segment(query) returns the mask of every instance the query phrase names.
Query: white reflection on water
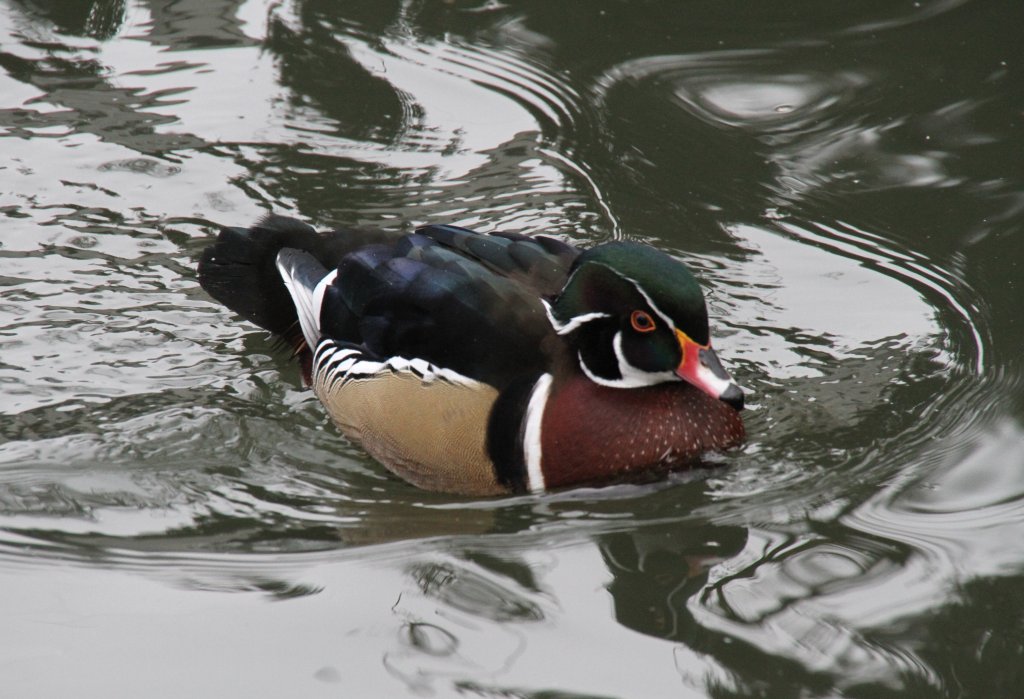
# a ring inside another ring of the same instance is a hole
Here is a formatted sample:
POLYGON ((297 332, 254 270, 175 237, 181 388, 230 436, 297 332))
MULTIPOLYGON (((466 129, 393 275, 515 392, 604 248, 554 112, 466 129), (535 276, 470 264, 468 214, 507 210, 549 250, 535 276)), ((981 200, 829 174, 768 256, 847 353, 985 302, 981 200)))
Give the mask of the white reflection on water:
POLYGON ((702 593, 691 598, 688 607, 700 625, 746 640, 766 652, 796 660, 812 671, 832 673, 843 687, 870 681, 901 688, 907 675, 938 685, 936 674, 900 633, 903 624, 943 608, 957 592, 974 579, 1019 575, 1024 569, 1024 430, 1015 423, 1002 422, 975 436, 971 443, 946 449, 946 465, 894 482, 838 519, 843 529, 829 528, 827 536, 796 526, 791 534, 754 527, 742 553, 714 568, 702 593))
POLYGON ((1015 422, 1003 421, 948 450, 944 464, 921 474, 909 474, 910 483, 901 482, 883 490, 841 520, 845 525, 869 534, 905 544, 915 552, 904 574, 911 578, 917 578, 925 585, 915 588, 913 598, 892 600, 896 605, 911 611, 915 604, 935 605, 955 587, 976 577, 1010 575, 1024 571, 1024 429, 1015 422))
POLYGON ((519 552, 514 558, 526 569, 539 576, 540 592, 526 590, 509 579, 501 580, 488 573, 485 583, 478 567, 461 560, 448 559, 449 574, 463 585, 458 603, 446 602, 438 609, 436 595, 424 597, 421 591, 406 591, 393 609, 399 618, 436 624, 460 640, 457 653, 439 655, 428 652, 429 648, 411 646, 406 639, 385 655, 389 670, 416 691, 443 690, 447 685, 499 696, 543 688, 599 697, 627 697, 643 690, 645 696, 703 697, 707 679, 728 676, 715 661, 689 649, 641 634, 625 634, 609 615, 607 594, 601 583, 609 580, 606 566, 592 545, 575 545, 551 551, 519 552), (497 608, 518 601, 530 601, 540 613, 499 624, 490 623, 497 608), (605 658, 610 648, 618 662, 595 662, 596 658, 605 658), (685 668, 681 685, 679 667, 685 668), (492 595, 502 589, 500 598, 492 595))
POLYGON ((810 672, 830 674, 841 689, 864 683, 900 688, 907 674, 934 682, 930 668, 907 648, 880 643, 865 636, 870 627, 862 623, 863 599, 858 598, 862 591, 870 589, 867 599, 876 603, 889 590, 878 590, 871 582, 877 575, 875 564, 890 568, 889 561, 870 561, 862 547, 843 548, 812 536, 790 538, 774 532, 752 529, 744 552, 712 570, 707 588, 689 600, 688 608, 698 624, 731 637, 742 639, 769 654, 794 660, 810 672))
POLYGON ((651 81, 663 87, 674 102, 691 116, 714 126, 741 128, 755 133, 774 134, 807 129, 817 121, 825 125, 829 116, 855 99, 859 91, 871 84, 869 76, 856 70, 827 72, 817 67, 822 61, 807 51, 807 70, 794 73, 792 55, 783 65, 780 52, 747 50, 692 54, 647 56, 622 63, 605 73, 598 81, 599 94, 603 96, 623 81, 651 81))
POLYGON ((727 228, 739 246, 750 253, 747 263, 720 273, 739 294, 755 295, 758 300, 757 317, 727 342, 728 356, 749 358, 775 379, 822 376, 836 364, 857 355, 887 339, 895 338, 903 352, 939 347, 943 330, 930 303, 911 287, 864 264, 872 260, 864 250, 858 251, 862 260, 832 253, 837 244, 820 236, 816 241, 810 232, 790 225, 783 228, 800 236, 793 239, 764 228, 739 224, 727 228), (803 347, 792 342, 791 332, 821 340, 821 349, 832 354, 833 361, 823 366, 821 362, 801 352, 803 347), (807 244, 804 240, 821 243, 822 247, 807 244))
MULTIPOLYGON (((378 162, 412 171, 429 171, 432 187, 416 193, 417 215, 446 218, 461 225, 511 229, 523 232, 556 232, 567 227, 566 214, 576 208, 588 223, 591 237, 595 227, 605 227, 618 236, 619 224, 584 165, 564 155, 550 144, 570 138, 584 112, 580 96, 560 75, 543 70, 517 51, 460 45, 457 41, 414 40, 404 33, 384 40, 382 47, 361 40, 357 35, 337 37, 369 73, 386 77, 404 103, 405 122, 397 141, 368 149, 366 143, 349 143, 346 152, 368 162, 378 162), (516 179, 509 179, 507 167, 496 171, 495 162, 502 163, 501 149, 520 151, 515 162, 516 179), (518 203, 528 196, 534 203, 534 211, 524 211, 518 203), (544 198, 557 197, 557 206, 545 205, 544 198)), ((325 153, 337 152, 339 142, 334 138, 311 147, 325 153)))
MULTIPOLYGON (((705 697, 704 683, 712 676, 725 684, 728 674, 712 660, 681 645, 637 633, 625 633, 609 612, 605 564, 594 546, 585 541, 550 552, 535 538, 536 551, 516 554, 519 565, 540 575, 541 590, 532 590, 511 579, 443 551, 417 552, 407 544, 363 552, 357 557, 282 557, 277 561, 241 556, 226 560, 186 560, 173 585, 116 569, 55 569, 31 587, 25 587, 20 569, 6 565, 0 572, 4 589, 19 589, 19 595, 0 597, 6 632, 0 635, 0 667, 16 663, 18 672, 4 678, 6 690, 17 696, 67 696, 79 691, 86 677, 91 694, 134 692, 153 698, 236 694, 241 687, 255 696, 313 696, 340 677, 346 696, 395 696, 405 691, 456 696, 471 691, 501 695, 548 689, 595 696, 633 696, 639 686, 648 697, 705 697), (277 603, 268 603, 268 594, 285 588, 312 590, 314 595, 282 595, 277 603), (416 567, 442 570, 444 575, 424 587, 416 567), (510 617, 502 611, 514 605, 533 606, 539 613, 510 617), (124 663, 125 648, 132 648, 133 663, 124 663), (607 656, 611 648, 616 662, 594 662, 607 656), (58 664, 62 672, 46 671, 58 664)), ((176 560, 168 557, 162 564, 169 573, 176 560)))

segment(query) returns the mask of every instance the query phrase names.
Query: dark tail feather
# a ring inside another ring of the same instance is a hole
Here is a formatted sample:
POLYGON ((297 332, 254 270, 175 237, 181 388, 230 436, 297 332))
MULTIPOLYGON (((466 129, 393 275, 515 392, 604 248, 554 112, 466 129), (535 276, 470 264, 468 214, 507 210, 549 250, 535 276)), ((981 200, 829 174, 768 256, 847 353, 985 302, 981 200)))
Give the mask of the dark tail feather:
POLYGON ((199 262, 198 275, 201 286, 215 299, 248 320, 263 328, 286 338, 293 345, 301 341, 296 310, 276 266, 277 252, 284 247, 316 251, 322 240, 313 228, 297 220, 279 216, 267 216, 251 228, 223 228, 216 242, 205 250, 199 262))

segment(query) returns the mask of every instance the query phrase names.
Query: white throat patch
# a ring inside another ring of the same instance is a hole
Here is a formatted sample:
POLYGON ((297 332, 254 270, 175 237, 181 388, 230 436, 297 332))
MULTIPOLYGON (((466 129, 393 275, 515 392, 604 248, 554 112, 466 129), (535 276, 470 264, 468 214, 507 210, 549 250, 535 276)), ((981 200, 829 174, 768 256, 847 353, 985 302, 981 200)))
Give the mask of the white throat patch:
POLYGON ((617 379, 606 379, 595 374, 586 364, 581 353, 578 357, 581 368, 586 376, 593 382, 603 386, 617 388, 637 388, 656 385, 662 383, 679 380, 678 376, 672 371, 656 372, 649 372, 638 368, 629 363, 622 350, 622 334, 620 330, 613 338, 613 350, 616 357, 621 378, 617 379))

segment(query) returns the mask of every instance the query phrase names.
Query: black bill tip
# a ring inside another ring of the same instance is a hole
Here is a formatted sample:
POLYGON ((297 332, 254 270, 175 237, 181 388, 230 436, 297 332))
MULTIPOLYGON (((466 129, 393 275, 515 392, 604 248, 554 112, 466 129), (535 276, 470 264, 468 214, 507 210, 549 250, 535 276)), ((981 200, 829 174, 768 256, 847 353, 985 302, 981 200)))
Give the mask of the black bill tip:
POLYGON ((720 394, 718 398, 738 411, 744 410, 744 394, 737 384, 732 384, 727 387, 725 391, 720 394))

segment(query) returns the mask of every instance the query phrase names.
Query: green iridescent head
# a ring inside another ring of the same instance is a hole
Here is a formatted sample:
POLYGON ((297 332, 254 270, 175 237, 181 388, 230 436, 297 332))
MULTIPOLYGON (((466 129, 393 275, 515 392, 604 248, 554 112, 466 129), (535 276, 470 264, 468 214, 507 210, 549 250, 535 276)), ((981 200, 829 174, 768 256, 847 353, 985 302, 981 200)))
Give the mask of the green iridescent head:
POLYGON ((603 385, 625 388, 635 388, 670 381, 686 380, 713 395, 733 404, 742 405, 742 393, 721 366, 711 348, 706 303, 697 279, 683 263, 649 246, 627 242, 615 242, 598 246, 583 253, 576 261, 564 287, 548 306, 551 324, 576 353, 582 371, 592 380, 603 385))

